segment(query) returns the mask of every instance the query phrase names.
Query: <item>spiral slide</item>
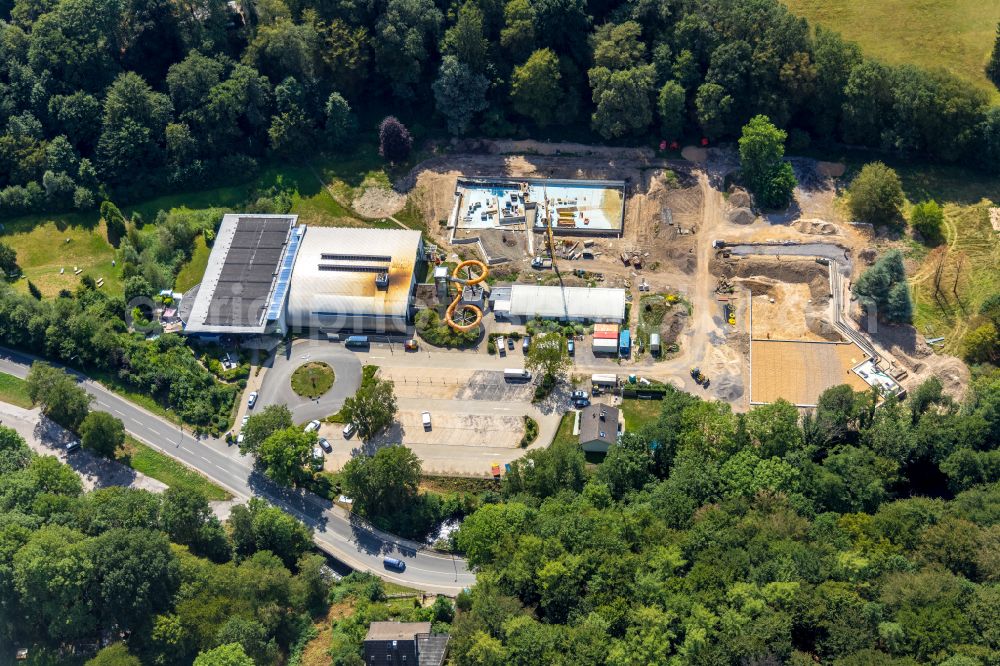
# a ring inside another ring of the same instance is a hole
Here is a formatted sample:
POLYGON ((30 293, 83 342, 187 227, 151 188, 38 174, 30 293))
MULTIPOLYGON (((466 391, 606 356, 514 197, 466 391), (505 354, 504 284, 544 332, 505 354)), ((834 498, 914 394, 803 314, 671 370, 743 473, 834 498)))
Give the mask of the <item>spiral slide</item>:
POLYGON ((488 277, 489 270, 486 264, 477 260, 467 260, 458 264, 453 271, 450 281, 458 285, 457 294, 446 310, 445 321, 455 331, 465 332, 473 329, 480 325, 484 313, 477 307, 473 305, 459 306, 462 299, 464 287, 481 283, 488 277), (463 270, 468 271, 466 279, 459 276, 463 270), (479 274, 472 273, 474 268, 479 274))

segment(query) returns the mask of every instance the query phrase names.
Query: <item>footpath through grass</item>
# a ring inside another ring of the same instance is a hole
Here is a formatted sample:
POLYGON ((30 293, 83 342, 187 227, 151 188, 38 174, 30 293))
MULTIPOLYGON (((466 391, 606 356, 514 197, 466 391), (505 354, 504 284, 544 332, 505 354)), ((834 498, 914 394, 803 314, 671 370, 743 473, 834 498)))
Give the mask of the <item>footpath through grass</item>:
POLYGON ((27 385, 26 381, 12 375, 4 373, 0 373, 0 401, 30 410, 34 405, 28 396, 27 385))
POLYGON ((173 488, 195 489, 204 493, 209 500, 227 500, 232 498, 231 494, 194 471, 166 455, 147 446, 128 435, 124 449, 118 456, 118 461, 145 475, 158 480, 173 488))
POLYGON ((866 54, 892 64, 912 64, 927 68, 943 68, 989 92, 995 100, 1000 100, 1000 94, 985 77, 983 67, 994 40, 999 13, 996 2, 979 0, 784 0, 785 4, 795 13, 808 19, 812 25, 818 25, 838 31, 846 38, 858 42, 866 54))

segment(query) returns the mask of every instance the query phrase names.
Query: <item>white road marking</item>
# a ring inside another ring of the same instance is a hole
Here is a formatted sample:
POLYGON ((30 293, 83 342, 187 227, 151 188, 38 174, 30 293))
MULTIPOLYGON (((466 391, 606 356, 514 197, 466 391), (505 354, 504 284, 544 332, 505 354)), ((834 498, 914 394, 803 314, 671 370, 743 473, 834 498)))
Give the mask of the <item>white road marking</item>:
POLYGON ((384 359, 387 357, 381 356, 371 355, 367 358, 372 359, 384 359))

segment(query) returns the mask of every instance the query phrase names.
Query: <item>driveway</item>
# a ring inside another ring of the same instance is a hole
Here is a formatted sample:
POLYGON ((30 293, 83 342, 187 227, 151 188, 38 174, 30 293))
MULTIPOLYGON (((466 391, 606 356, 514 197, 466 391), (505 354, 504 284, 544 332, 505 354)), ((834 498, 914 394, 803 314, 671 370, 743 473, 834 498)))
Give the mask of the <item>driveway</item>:
POLYGON ((284 355, 280 353, 270 360, 261 385, 256 410, 269 405, 284 404, 291 410, 294 422, 301 423, 314 419, 322 419, 340 410, 347 397, 352 396, 360 386, 362 363, 354 353, 345 349, 341 344, 319 340, 299 340, 287 347, 284 355), (298 367, 307 362, 325 362, 334 369, 335 380, 331 389, 317 399, 308 399, 295 394, 291 387, 291 376, 298 367))

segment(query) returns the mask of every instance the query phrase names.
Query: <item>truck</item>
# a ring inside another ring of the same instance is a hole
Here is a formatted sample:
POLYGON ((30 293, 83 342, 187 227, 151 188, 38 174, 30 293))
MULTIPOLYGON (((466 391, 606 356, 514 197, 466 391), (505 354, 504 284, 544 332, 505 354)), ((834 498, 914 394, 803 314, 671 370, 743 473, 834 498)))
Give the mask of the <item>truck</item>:
POLYGON ((365 347, 369 345, 369 340, 367 336, 361 335, 353 335, 346 338, 345 343, 344 343, 346 347, 365 347))
POLYGON ((550 258, 536 257, 531 261, 531 267, 536 270, 548 269, 552 268, 552 261, 550 258))
POLYGON ((617 375, 613 374, 593 374, 591 380, 592 384, 596 386, 609 387, 613 387, 617 385, 617 375))
POLYGON ((527 370, 523 368, 506 368, 504 371, 504 379, 507 381, 527 381, 531 379, 531 373, 527 370))

